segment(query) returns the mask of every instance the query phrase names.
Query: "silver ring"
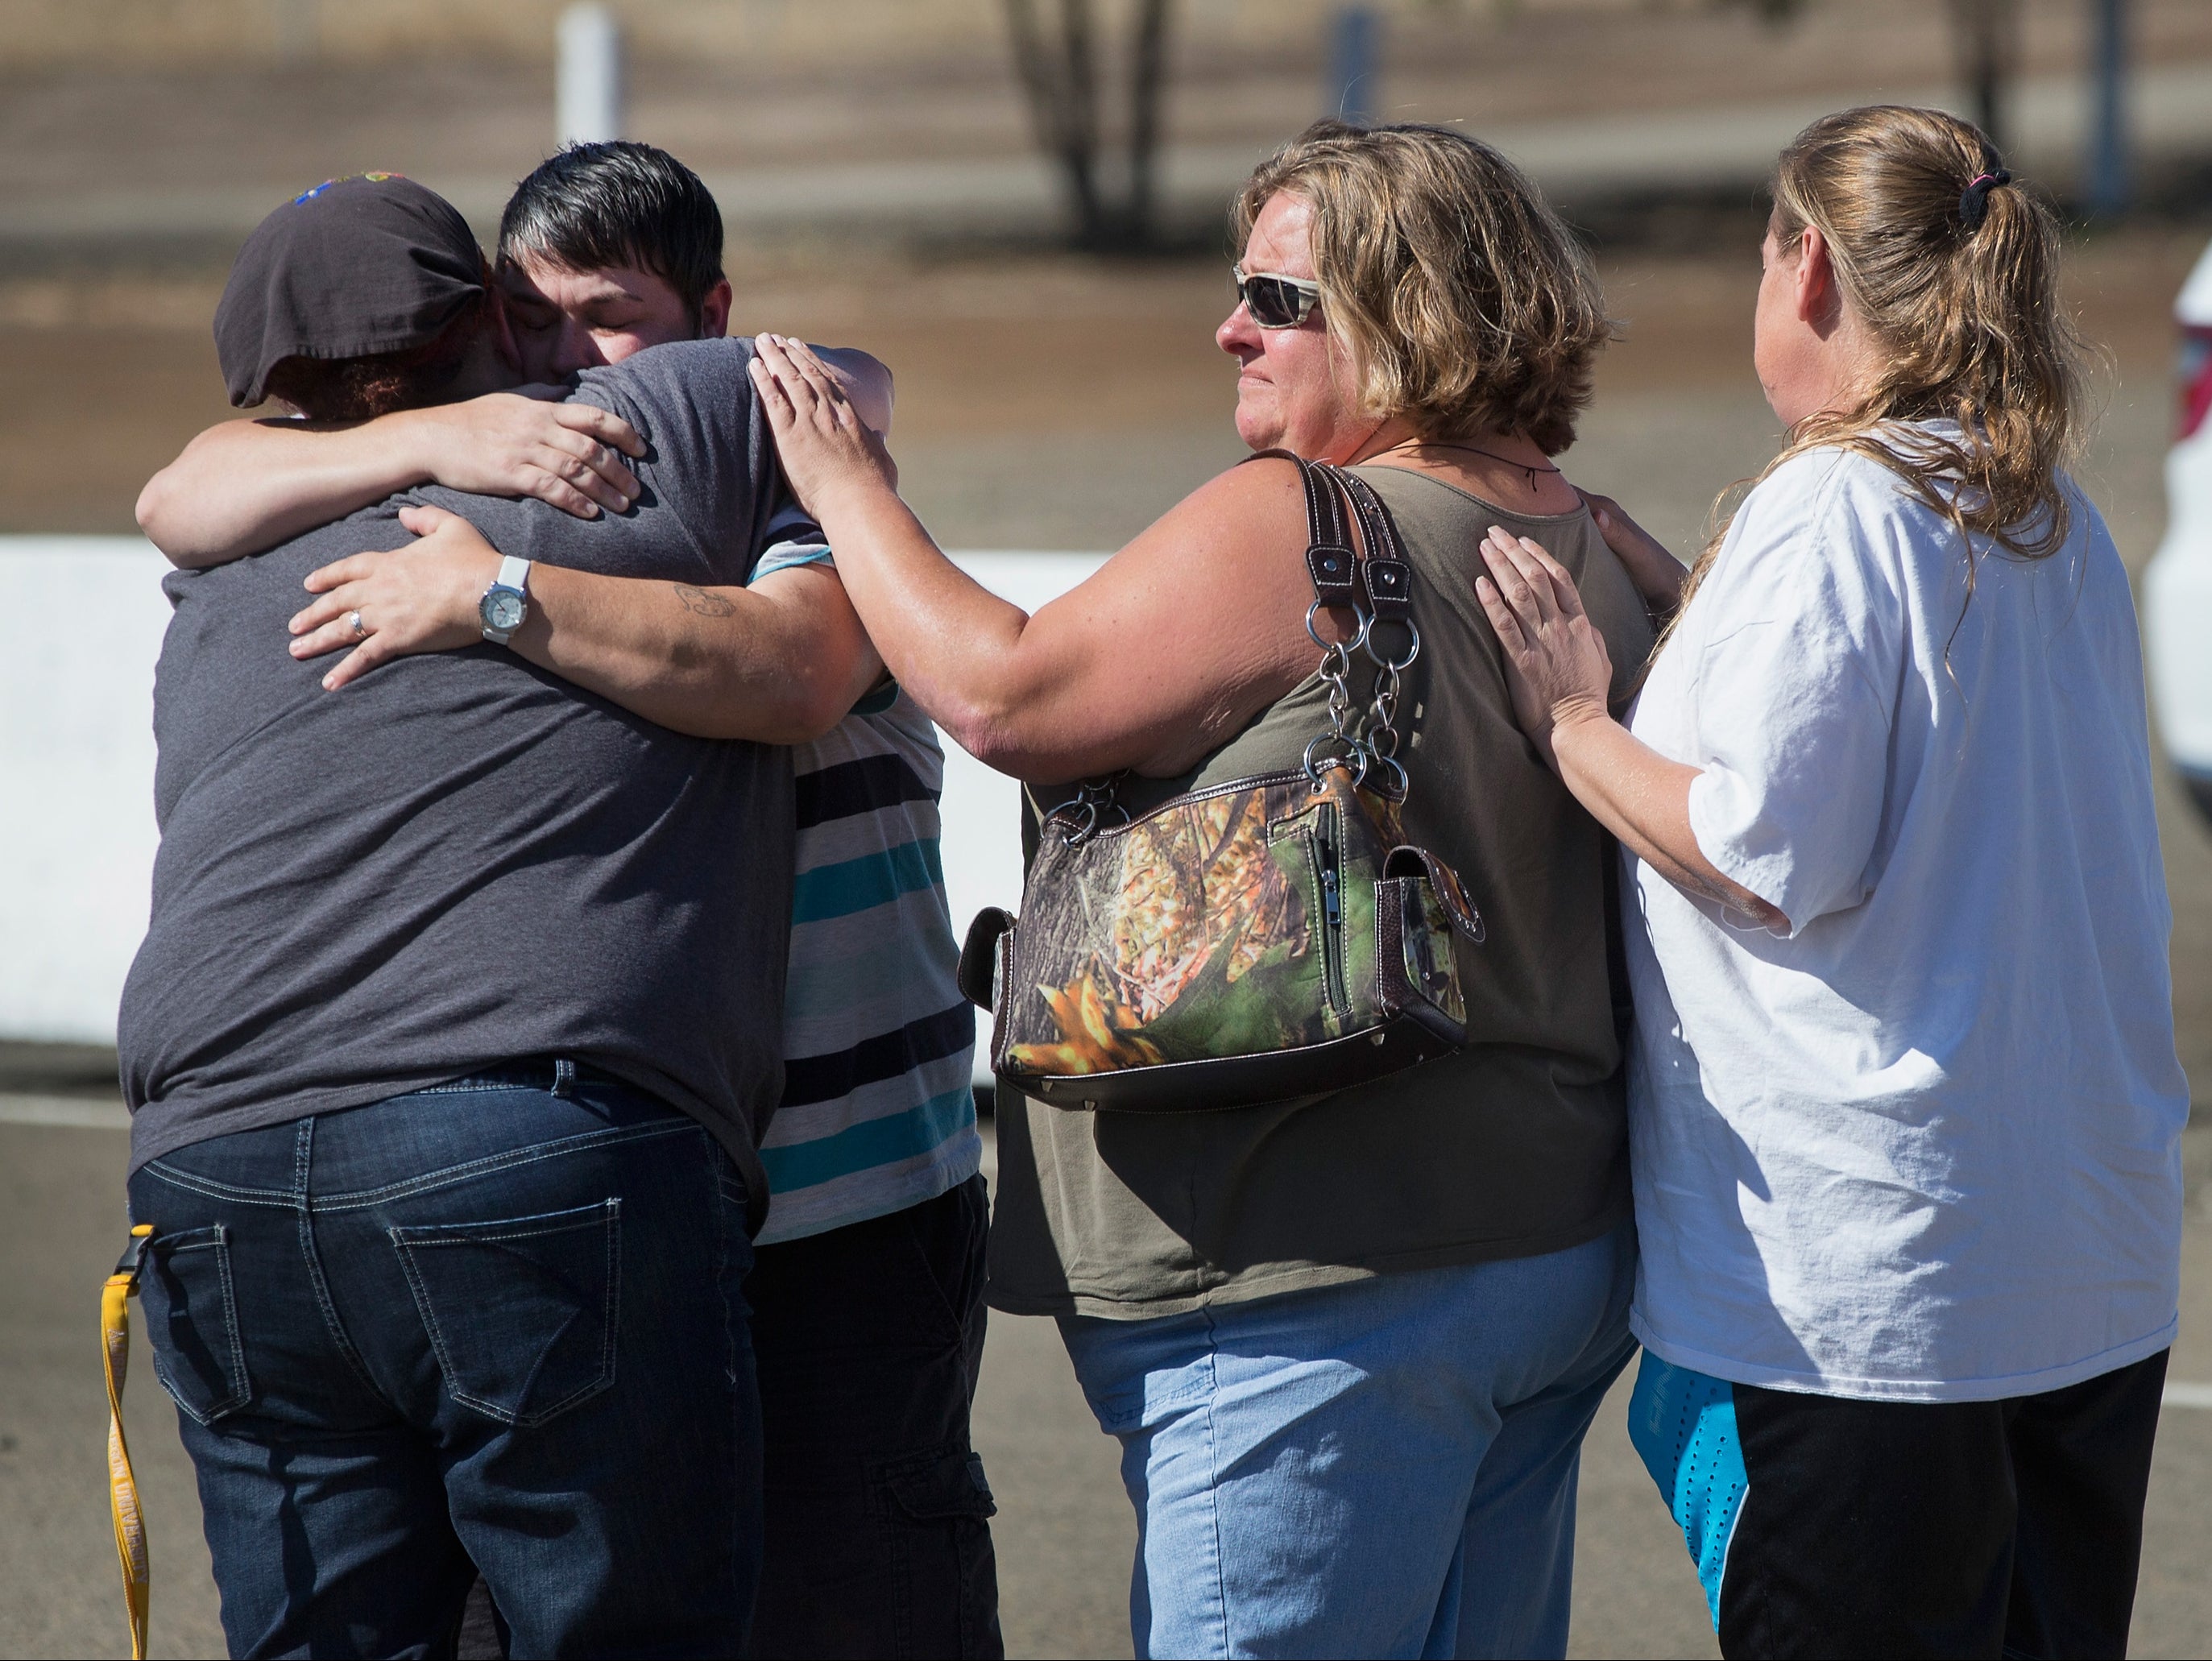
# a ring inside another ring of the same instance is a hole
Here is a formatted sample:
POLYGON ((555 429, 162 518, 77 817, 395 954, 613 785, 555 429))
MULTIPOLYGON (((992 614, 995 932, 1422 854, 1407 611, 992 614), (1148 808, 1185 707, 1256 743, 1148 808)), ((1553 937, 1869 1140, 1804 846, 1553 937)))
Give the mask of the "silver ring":
MULTIPOLYGON (((1364 607, 1352 603, 1352 607, 1358 622, 1358 630, 1351 640, 1333 644, 1340 645, 1346 654, 1362 648, 1367 643, 1374 620, 1370 613, 1364 607)), ((1317 599, 1309 605, 1305 616, 1305 627, 1310 637, 1316 647, 1326 652, 1331 649, 1333 643, 1321 638, 1315 627, 1315 618, 1331 604, 1317 599)))
POLYGON ((1393 801, 1402 801, 1408 793, 1410 780, 1406 768, 1391 754, 1370 751, 1370 755, 1374 767, 1378 770, 1378 782, 1374 788, 1378 794, 1393 801))
POLYGON ((1357 739, 1340 733, 1322 733, 1310 741, 1304 755, 1303 767, 1309 779, 1316 789, 1320 788, 1322 772, 1327 768, 1338 768, 1351 773, 1354 788, 1364 782, 1369 770, 1369 751, 1357 739), (1332 753, 1328 746, 1341 745, 1342 750, 1332 753))
POLYGON ((350 612, 348 618, 349 624, 356 640, 364 640, 368 637, 370 632, 364 624, 360 611, 356 609, 350 612))

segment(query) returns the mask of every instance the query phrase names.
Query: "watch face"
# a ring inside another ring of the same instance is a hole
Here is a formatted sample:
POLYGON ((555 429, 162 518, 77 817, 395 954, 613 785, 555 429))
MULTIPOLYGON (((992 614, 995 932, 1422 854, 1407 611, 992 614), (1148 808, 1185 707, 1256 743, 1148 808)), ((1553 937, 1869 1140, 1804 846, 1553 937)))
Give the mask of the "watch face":
POLYGON ((486 627, 501 631, 510 631, 519 626, 526 615, 525 596, 513 589, 495 587, 485 593, 480 606, 480 613, 486 627))

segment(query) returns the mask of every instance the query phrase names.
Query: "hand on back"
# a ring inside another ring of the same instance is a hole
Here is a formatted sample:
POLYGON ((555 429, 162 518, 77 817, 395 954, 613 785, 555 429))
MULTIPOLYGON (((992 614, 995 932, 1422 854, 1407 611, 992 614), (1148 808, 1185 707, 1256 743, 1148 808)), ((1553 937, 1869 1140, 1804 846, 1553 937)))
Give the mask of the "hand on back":
POLYGON ((289 621, 291 655, 301 660, 350 647, 352 650, 323 678, 325 690, 334 691, 393 658, 473 645, 483 636, 478 601, 498 572, 501 554, 469 521, 438 508, 403 508, 399 522, 421 539, 400 550, 366 551, 318 569, 305 580, 305 587, 318 597, 289 621))
POLYGON ((1504 654, 1509 685, 1516 716, 1524 731, 1556 770, 1552 739, 1555 728, 1577 720, 1607 718, 1613 669, 1605 641, 1584 611, 1572 578, 1539 544, 1493 526, 1479 550, 1490 574, 1476 578, 1475 593, 1495 629, 1504 654))
POLYGON ((475 494, 538 498, 582 519, 624 511, 636 500, 641 487, 623 459, 644 455, 644 442, 628 422, 586 401, 565 401, 566 387, 535 386, 412 411, 404 417, 417 426, 422 470, 434 483, 475 494))

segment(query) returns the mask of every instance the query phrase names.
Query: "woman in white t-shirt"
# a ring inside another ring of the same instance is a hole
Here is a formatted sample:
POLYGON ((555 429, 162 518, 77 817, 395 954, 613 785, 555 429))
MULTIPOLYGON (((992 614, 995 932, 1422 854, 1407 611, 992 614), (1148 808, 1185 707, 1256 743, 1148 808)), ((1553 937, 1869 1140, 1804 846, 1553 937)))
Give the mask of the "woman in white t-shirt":
POLYGON ((1757 308, 1755 364, 1790 441, 1696 568, 1625 726, 1607 710, 1607 656, 1565 574, 1537 545, 1492 532, 1477 590, 1507 650, 1521 721, 1577 798, 1620 838, 1638 1034, 1631 1078, 1632 1148, 1642 1258, 1632 1324, 1646 1348, 1631 1431, 1686 1533, 1728 1654, 2066 1655, 2124 1652, 2166 1354, 2176 1329, 2186 1088, 2172 1043, 2166 901, 2155 826, 2137 632, 2128 579, 2100 517, 2065 472, 2083 436, 2081 350, 2057 294, 2058 228, 1970 125, 1936 112, 1883 106, 1824 119, 1780 158, 1757 308))

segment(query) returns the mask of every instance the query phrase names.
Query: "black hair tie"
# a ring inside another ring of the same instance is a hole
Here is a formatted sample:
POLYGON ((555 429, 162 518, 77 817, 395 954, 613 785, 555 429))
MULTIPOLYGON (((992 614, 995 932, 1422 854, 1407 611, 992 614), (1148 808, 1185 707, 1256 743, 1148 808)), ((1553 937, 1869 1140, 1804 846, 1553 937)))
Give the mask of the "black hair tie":
POLYGON ((1962 233, 1970 234, 1978 229, 1986 215, 1989 194, 1995 188, 2011 184, 2012 177, 2008 171, 1999 168, 1981 173, 1966 186, 1960 198, 1959 209, 1962 233))

